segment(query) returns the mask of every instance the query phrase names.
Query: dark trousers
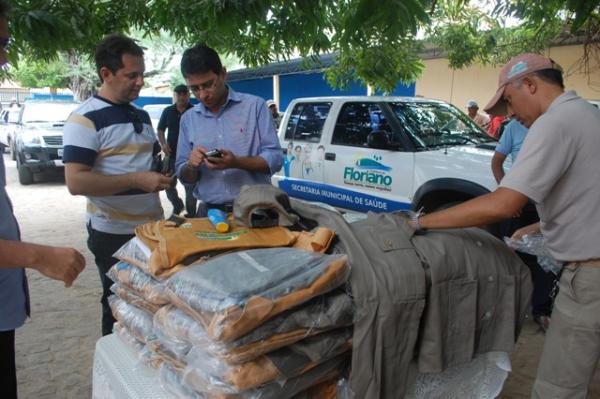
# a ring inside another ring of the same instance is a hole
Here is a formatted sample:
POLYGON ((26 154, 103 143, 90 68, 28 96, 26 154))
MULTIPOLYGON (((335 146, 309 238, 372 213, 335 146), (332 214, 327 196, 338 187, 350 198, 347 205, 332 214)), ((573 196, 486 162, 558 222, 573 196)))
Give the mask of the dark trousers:
MULTIPOLYGON (((551 272, 545 272, 537 262, 537 258, 532 255, 517 252, 517 254, 530 270, 533 282, 532 305, 532 313, 534 317, 551 315, 554 299, 557 292, 558 276, 551 272)), ((513 218, 506 222, 504 226, 504 235, 509 237, 518 229, 539 221, 539 217, 533 203, 529 202, 522 210, 521 215, 517 218, 513 218)))
POLYGON ((17 385, 15 359, 15 330, 0 331, 0 398, 7 399, 17 399, 17 385))
POLYGON ((99 272, 103 291, 101 299, 102 309, 102 335, 104 336, 112 333, 113 325, 115 321, 110 307, 108 303, 108 297, 113 293, 109 290, 113 282, 106 274, 108 271, 118 260, 112 256, 117 250, 135 235, 114 234, 97 231, 88 224, 87 228, 88 232, 88 247, 95 257, 95 262, 99 272))
MULTIPOLYGON (((175 176, 172 180, 171 186, 165 190, 168 199, 172 204, 174 209, 174 213, 179 214, 183 209, 184 205, 183 201, 179 198, 178 193, 176 187, 177 183, 177 179, 175 176)), ((196 200, 193 195, 193 191, 195 186, 194 184, 181 183, 184 185, 185 191, 185 207, 188 217, 194 217, 196 210, 196 200)), ((171 173, 175 173, 175 161, 174 157, 169 157, 169 170, 171 173)))

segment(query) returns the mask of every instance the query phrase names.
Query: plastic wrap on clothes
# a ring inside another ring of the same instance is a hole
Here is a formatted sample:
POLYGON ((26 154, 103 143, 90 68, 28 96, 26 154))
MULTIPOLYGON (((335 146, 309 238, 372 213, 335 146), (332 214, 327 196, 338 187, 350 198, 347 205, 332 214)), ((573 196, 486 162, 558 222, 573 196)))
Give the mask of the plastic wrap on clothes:
POLYGON ((113 333, 117 335, 121 340, 135 352, 137 357, 140 362, 146 364, 150 365, 154 367, 159 367, 163 360, 158 356, 146 346, 143 342, 139 340, 131 334, 130 335, 129 331, 123 326, 118 322, 113 325, 113 333))
POLYGON ((164 285, 148 274, 139 268, 128 263, 121 261, 111 267, 106 275, 116 283, 119 283, 147 301, 155 305, 161 306, 169 303, 169 299, 165 291, 164 285))
POLYGON ((337 328, 353 325, 354 306, 351 298, 343 290, 339 289, 330 293, 313 299, 305 304, 285 312, 268 321, 246 335, 234 341, 227 343, 212 340, 206 333, 203 326, 180 309, 170 305, 160 309, 154 316, 155 325, 160 324, 163 332, 182 341, 188 342, 217 357, 230 364, 238 364, 247 362, 265 353, 290 345, 307 337, 337 328))
POLYGON ((147 301, 136 293, 130 290, 119 283, 114 283, 110 288, 111 291, 121 299, 126 302, 134 305, 137 307, 147 311, 151 313, 155 313, 162 306, 153 304, 147 301))
POLYGON ((160 277, 167 277, 181 269, 183 265, 191 263, 185 260, 190 257, 199 257, 203 254, 209 254, 213 255, 233 250, 248 248, 275 247, 289 246, 294 242, 298 233, 294 233, 283 227, 255 228, 232 226, 230 231, 226 233, 217 233, 208 218, 198 218, 194 219, 187 219, 185 223, 179 226, 173 222, 166 220, 146 223, 137 227, 134 234, 152 251, 148 262, 148 268, 152 275, 160 277))
POLYGON ((529 235, 525 235, 519 240, 514 240, 508 237, 503 237, 506 244, 517 251, 536 256, 538 264, 541 266, 544 271, 553 273, 558 276, 563 267, 563 262, 555 260, 546 247, 545 240, 542 234, 531 234, 529 235))
POLYGON ((182 382, 182 375, 169 364, 165 362, 159 367, 159 377, 162 388, 176 399, 205 399, 204 395, 195 392, 190 389, 184 384, 182 382))
POLYGON ((124 262, 135 266, 147 273, 149 273, 148 263, 152 252, 150 248, 137 237, 134 237, 127 242, 113 254, 114 257, 124 262))
POLYGON ((115 295, 111 295, 108 299, 109 304, 112 310, 113 315, 120 324, 127 329, 127 331, 137 339, 145 343, 151 340, 155 339, 152 314, 124 301, 115 295))
MULTIPOLYGON (((342 391, 340 391, 340 381, 346 381, 344 380, 339 380, 336 378, 331 380, 320 383, 294 396, 292 399, 350 399, 350 397, 342 396, 342 391)), ((348 382, 343 382, 346 384, 348 382)))
POLYGON ((194 373, 199 375, 202 379, 210 382, 210 389, 215 389, 220 392, 239 393, 275 381, 282 383, 289 379, 305 373, 320 364, 351 349, 352 329, 344 328, 317 335, 261 356, 246 363, 238 365, 231 365, 205 352, 200 347, 194 347, 188 354, 188 364, 184 373, 194 373))
POLYGON ((287 380, 282 383, 278 381, 239 393, 229 393, 225 391, 219 391, 216 386, 211 386, 210 382, 205 380, 201 374, 186 372, 183 376, 183 382, 190 388, 199 393, 204 394, 207 398, 216 399, 280 399, 291 398, 298 394, 322 383, 339 377, 344 372, 348 365, 350 357, 345 354, 329 360, 315 367, 296 377, 287 380))
POLYGON ((200 265, 190 267, 171 277, 166 283, 168 293, 172 302, 203 324, 209 336, 213 339, 225 342, 232 341, 244 335, 284 311, 306 302, 312 298, 330 291, 345 283, 350 273, 346 255, 325 255, 292 248, 271 248, 235 252, 216 257, 200 265))

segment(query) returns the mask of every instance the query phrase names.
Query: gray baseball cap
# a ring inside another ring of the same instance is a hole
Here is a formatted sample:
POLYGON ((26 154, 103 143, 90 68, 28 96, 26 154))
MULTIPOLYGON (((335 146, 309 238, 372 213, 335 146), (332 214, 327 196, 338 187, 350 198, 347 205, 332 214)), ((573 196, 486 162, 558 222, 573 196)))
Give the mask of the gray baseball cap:
POLYGON ((296 214, 291 213, 291 207, 288 195, 284 191, 274 186, 265 184, 263 185, 244 185, 234 202, 233 207, 233 212, 234 218, 237 224, 249 227, 292 226, 298 222, 299 218, 296 214))

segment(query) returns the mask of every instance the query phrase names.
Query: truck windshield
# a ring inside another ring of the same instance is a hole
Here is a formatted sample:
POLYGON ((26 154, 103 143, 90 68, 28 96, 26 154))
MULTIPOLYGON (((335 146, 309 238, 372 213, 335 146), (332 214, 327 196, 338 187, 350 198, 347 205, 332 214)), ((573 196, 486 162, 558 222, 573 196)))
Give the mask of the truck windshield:
POLYGON ((58 103, 60 102, 52 103, 36 103, 32 102, 30 103, 25 103, 22 118, 23 123, 38 123, 49 122, 54 123, 66 121, 72 111, 77 107, 78 103, 58 103))
POLYGON ((479 144, 494 141, 467 116, 454 107, 448 104, 419 102, 393 102, 389 104, 395 114, 399 118, 402 125, 418 147, 425 148, 434 148, 439 146, 473 144, 479 144))

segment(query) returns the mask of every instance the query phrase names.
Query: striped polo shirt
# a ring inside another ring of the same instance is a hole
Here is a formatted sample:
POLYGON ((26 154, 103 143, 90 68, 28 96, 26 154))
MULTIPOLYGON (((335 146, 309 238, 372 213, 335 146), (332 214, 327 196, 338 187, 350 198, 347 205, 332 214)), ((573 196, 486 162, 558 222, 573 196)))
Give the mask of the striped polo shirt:
MULTIPOLYGON (((64 147, 63 162, 89 165, 93 171, 105 175, 117 175, 151 170, 153 156, 161 150, 148 113, 132 104, 116 104, 99 96, 94 96, 82 103, 70 116, 64 126, 64 147), (141 130, 140 134, 135 131, 135 125, 141 130)), ((133 234, 135 227, 152 220, 162 219, 164 215, 160 202, 158 193, 149 193, 138 190, 131 190, 108 196, 87 196, 87 220, 95 230, 115 234, 133 234)))

